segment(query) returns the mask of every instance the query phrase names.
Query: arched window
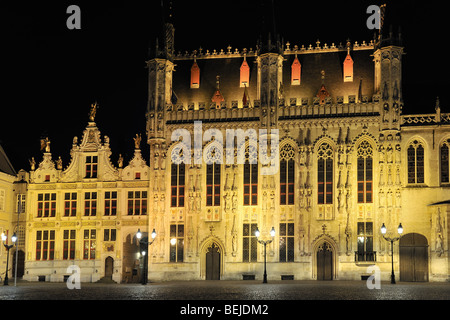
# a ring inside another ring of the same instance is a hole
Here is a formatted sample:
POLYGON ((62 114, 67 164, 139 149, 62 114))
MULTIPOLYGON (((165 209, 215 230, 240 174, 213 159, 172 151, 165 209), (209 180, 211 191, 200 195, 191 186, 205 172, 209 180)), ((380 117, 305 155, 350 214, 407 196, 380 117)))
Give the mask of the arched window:
POLYGON ((359 145, 357 149, 357 177, 358 199, 358 203, 372 203, 373 199, 373 187, 373 147, 366 141, 362 141, 359 145))
POLYGON ((450 138, 443 143, 443 144, 440 149, 440 169, 441 167, 440 174, 440 182, 443 183, 450 183, 450 179, 449 175, 450 171, 449 158, 449 154, 450 138))
POLYGON ((331 147, 328 143, 323 143, 318 150, 318 204, 333 204, 333 152, 331 147))
POLYGON ((294 149, 291 145, 287 144, 281 148, 280 153, 280 205, 294 205, 294 194, 295 172, 295 163, 294 159, 295 153, 294 149))
POLYGON ((424 183, 424 147, 418 140, 414 140, 410 145, 407 150, 407 155, 408 177, 408 184, 424 183))

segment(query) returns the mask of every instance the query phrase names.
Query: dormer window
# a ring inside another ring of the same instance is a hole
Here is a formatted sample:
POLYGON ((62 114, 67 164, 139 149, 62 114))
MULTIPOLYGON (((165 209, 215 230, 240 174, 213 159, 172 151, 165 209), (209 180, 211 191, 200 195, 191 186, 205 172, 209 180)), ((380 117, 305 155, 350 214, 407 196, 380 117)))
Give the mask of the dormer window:
POLYGON ((98 159, 98 156, 87 156, 86 159, 86 167, 85 178, 97 178, 98 159))
POLYGON ((194 60, 194 62, 191 68, 191 76, 190 87, 191 89, 195 89, 199 88, 200 80, 200 69, 197 63, 196 64, 196 60, 194 60))
POLYGON ((343 64, 344 82, 353 82, 353 65, 354 63, 350 55, 350 47, 348 47, 348 53, 346 59, 345 59, 343 64))
POLYGON ((301 81, 301 66, 300 62, 296 56, 291 66, 291 85, 300 85, 301 81))
POLYGON ((244 60, 240 68, 240 87, 249 87, 249 81, 250 69, 245 57, 244 56, 244 60))

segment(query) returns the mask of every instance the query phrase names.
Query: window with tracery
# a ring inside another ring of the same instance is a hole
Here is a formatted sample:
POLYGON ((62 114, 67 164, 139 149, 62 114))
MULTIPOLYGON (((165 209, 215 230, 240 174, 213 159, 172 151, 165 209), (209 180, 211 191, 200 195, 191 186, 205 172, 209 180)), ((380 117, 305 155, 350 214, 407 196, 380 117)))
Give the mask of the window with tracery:
POLYGON ((294 195, 295 173, 295 159, 294 161, 295 154, 295 150, 291 145, 287 144, 281 148, 280 153, 280 205, 294 205, 294 195))
POLYGON ((247 146, 245 154, 245 159, 243 177, 243 186, 244 184, 243 193, 244 205, 257 205, 258 185, 258 165, 256 160, 257 158, 257 149, 253 146, 247 146))
POLYGON ((449 161, 450 138, 443 143, 443 144, 440 149, 440 169, 441 167, 440 174, 440 182, 443 183, 450 183, 450 179, 449 174, 450 170, 449 161))
POLYGON ((408 179, 408 183, 412 184, 419 183, 424 183, 424 147, 418 140, 414 140, 407 150, 408 179))
POLYGON ((183 163, 178 164, 172 163, 171 168, 171 207, 184 207, 185 199, 185 169, 186 165, 183 163))
POLYGON ((358 199, 358 203, 372 203, 373 199, 373 149, 369 142, 364 141, 359 144, 357 151, 357 177, 358 199))
POLYGON ((333 151, 331 147, 328 143, 323 143, 318 150, 318 204, 333 204, 333 151))

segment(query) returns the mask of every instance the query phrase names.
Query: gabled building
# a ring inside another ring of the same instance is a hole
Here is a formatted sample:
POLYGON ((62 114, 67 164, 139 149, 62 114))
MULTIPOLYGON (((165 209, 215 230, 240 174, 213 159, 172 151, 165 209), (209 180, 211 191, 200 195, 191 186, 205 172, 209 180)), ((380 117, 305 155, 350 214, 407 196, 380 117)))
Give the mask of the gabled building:
POLYGON ((95 282, 102 279, 120 282, 130 282, 139 280, 139 265, 140 251, 135 236, 139 228, 143 228, 148 225, 148 209, 149 169, 141 155, 139 135, 134 138, 135 144, 134 156, 125 167, 121 155, 117 167, 110 162, 111 151, 108 136, 101 137, 101 133, 94 121, 95 104, 91 110, 90 120, 80 140, 75 136, 72 143, 70 164, 63 169, 61 158, 54 159, 50 149, 50 141, 46 139, 42 141, 43 159, 37 164, 32 160, 28 192, 27 223, 27 249, 24 279, 32 281, 63 281, 72 273, 74 265, 80 268, 81 282, 95 282))

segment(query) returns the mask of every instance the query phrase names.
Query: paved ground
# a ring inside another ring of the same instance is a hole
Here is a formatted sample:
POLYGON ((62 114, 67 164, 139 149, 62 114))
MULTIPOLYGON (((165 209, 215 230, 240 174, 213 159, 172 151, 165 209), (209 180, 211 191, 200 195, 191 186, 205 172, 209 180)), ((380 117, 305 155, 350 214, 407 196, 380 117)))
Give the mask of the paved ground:
POLYGON ((380 289, 368 289, 365 281, 332 281, 328 282, 308 281, 271 281, 267 284, 263 284, 259 281, 198 281, 150 283, 146 285, 136 284, 119 284, 81 283, 81 289, 68 289, 66 283, 19 282, 15 288, 11 280, 9 286, 0 286, 0 306, 15 310, 21 314, 28 313, 32 316, 36 316, 36 310, 45 310, 49 314, 57 313, 59 317, 72 318, 77 315, 90 318, 120 318, 122 310, 127 310, 130 316, 142 318, 157 315, 163 315, 163 320, 208 318, 213 319, 253 319, 276 320, 288 315, 294 315, 298 318, 313 314, 321 319, 340 314, 359 316, 373 315, 384 316, 388 313, 389 318, 402 317, 414 318, 426 308, 425 304, 433 303, 433 310, 446 310, 450 296, 450 283, 398 283, 394 285, 382 282, 380 289))
POLYGON ((395 300, 450 300, 450 283, 411 283, 399 282, 393 285, 388 282, 382 282, 379 289, 368 289, 365 281, 331 281, 327 282, 313 281, 271 281, 267 284, 263 284, 259 281, 180 281, 142 284, 103 284, 81 283, 81 289, 68 289, 65 283, 19 282, 16 288, 11 280, 9 286, 0 286, 0 300, 179 300, 258 300, 395 300))

